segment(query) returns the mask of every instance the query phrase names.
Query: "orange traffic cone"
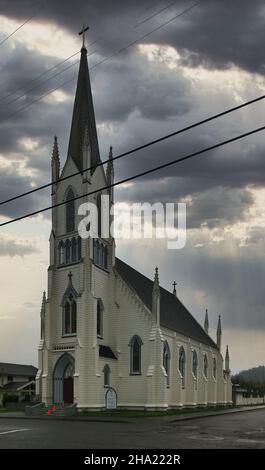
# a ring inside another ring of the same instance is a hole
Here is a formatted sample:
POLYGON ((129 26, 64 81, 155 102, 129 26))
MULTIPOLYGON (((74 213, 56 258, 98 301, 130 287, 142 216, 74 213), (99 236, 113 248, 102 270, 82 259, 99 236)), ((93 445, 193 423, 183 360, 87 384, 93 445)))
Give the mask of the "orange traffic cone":
POLYGON ((50 416, 52 412, 51 409, 48 409, 47 411, 47 415, 50 416))

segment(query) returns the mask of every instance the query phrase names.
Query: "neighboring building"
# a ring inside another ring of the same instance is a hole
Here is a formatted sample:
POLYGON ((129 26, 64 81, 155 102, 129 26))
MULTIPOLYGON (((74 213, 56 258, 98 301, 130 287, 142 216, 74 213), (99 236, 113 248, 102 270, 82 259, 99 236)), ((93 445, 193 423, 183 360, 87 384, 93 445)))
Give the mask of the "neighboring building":
POLYGON ((255 405, 264 404, 265 402, 265 398, 264 393, 259 392, 250 391, 246 388, 242 387, 238 384, 233 384, 232 389, 232 400, 234 405, 237 406, 244 406, 255 405))
MULTIPOLYGON (((48 269, 48 294, 44 292, 41 311, 41 339, 39 347, 39 369, 36 379, 37 393, 45 404, 65 402, 77 404, 78 409, 100 409, 105 407, 106 391, 111 387, 116 390, 118 407, 131 408, 162 409, 190 406, 224 405, 231 404, 232 398, 228 349, 226 354, 225 371, 221 351, 221 322, 219 317, 216 344, 208 334, 208 314, 203 329, 177 297, 175 289, 172 293, 159 286, 158 271, 156 268, 154 282, 115 256, 115 242, 114 238, 80 239, 77 229, 79 219, 77 213, 79 203, 90 201, 100 204, 99 194, 85 195, 112 183, 114 178, 112 153, 106 170, 101 166, 56 183, 58 179, 96 165, 100 160, 86 49, 82 47, 81 57, 67 159, 61 173, 57 138, 55 138, 52 157, 52 205, 67 201, 66 205, 60 205, 52 210, 52 229, 50 237, 50 265, 48 269), (83 195, 80 199, 73 201, 73 197, 83 195)), ((113 188, 100 191, 113 201, 113 188)), ((99 220, 99 226, 105 221, 99 220)))
POLYGON ((14 395, 18 396, 19 401, 24 399, 29 401, 35 394, 35 379, 37 372, 37 368, 31 365, 26 365, 6 363, 0 363, 0 406, 4 405, 3 404, 3 398, 7 395, 14 395))

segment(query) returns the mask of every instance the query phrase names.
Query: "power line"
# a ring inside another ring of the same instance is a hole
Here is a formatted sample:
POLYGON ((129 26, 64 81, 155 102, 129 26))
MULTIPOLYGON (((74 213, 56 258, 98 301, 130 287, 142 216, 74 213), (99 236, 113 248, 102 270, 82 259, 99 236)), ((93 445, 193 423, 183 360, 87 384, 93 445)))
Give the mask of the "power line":
MULTIPOLYGON (((26 96, 26 94, 42 85, 52 79, 61 74, 65 71, 77 64, 80 61, 77 61, 72 64, 71 64, 64 69, 58 72, 40 83, 29 89, 26 89, 24 94, 15 97, 0 107, 0 110, 5 108, 8 105, 16 101, 25 96, 26 96)), ((78 51, 73 54, 67 58, 55 65, 45 71, 37 77, 34 79, 26 83, 28 84, 33 83, 38 80, 43 76, 50 72, 56 68, 69 60, 81 52, 79 51, 78 51)), ((7 99, 10 96, 15 94, 15 93, 20 90, 18 88, 17 90, 11 93, 10 93, 4 97, 0 98, 0 101, 7 99)), ((89 44, 88 47, 93 45, 99 41, 97 40, 89 44)), ((95 50, 93 53, 97 52, 95 50)))
MULTIPOLYGON (((69 84, 71 82, 76 79, 75 75, 74 77, 60 85, 45 93, 38 98, 29 103, 23 107, 7 115, 2 117, 2 120, 11 117, 24 110, 31 106, 31 105, 36 103, 38 102, 45 97, 57 90, 61 88, 65 85, 69 84)), ((87 55, 89 56, 95 53, 97 51, 94 51, 87 55)), ((1 123, 1 119, 0 117, 0 121, 1 123)))
POLYGON ((13 103, 24 97, 26 97, 28 93, 42 86, 43 85, 47 82, 60 75, 66 71, 79 63, 79 60, 78 60, 67 66, 67 67, 51 76, 40 83, 27 90, 26 91, 25 93, 14 98, 6 103, 2 106, 1 105, 0 110, 4 109, 4 108, 13 103))
MULTIPOLYGON (((201 0, 188 8, 160 25, 154 29, 143 35, 139 37, 135 40, 127 45, 114 52, 110 55, 106 57, 92 66, 90 70, 104 63, 127 49, 132 46, 138 43, 138 41, 147 37, 172 21, 181 16, 204 1, 206 0, 201 0)), ((5 119, 11 117, 21 111, 22 111, 51 93, 75 80, 75 76, 72 79, 68 80, 57 87, 42 95, 37 99, 32 101, 32 102, 25 106, 4 117, 5 119)))
MULTIPOLYGON (((241 104, 204 119, 196 122, 185 127, 156 139, 137 147, 113 157, 112 160, 113 161, 117 160, 161 142, 175 136, 202 125, 219 118, 243 108, 252 104, 260 101, 264 99, 265 95, 263 95, 241 104)), ((93 170, 108 163, 110 159, 107 159, 97 164, 85 169, 81 171, 76 172, 54 181, 30 190, 0 202, 0 206, 7 203, 23 197, 51 186, 88 171, 93 170)))
POLYGON ((140 11, 138 14, 138 16, 142 15, 144 12, 149 10, 162 1, 160 0, 156 0, 158 1, 153 2, 148 6, 141 10, 140 11))
POLYGON ((44 212, 66 204, 72 201, 78 200, 90 195, 101 192, 102 191, 125 183, 155 172, 166 168, 173 165, 181 162, 195 157, 228 144, 239 140, 246 137, 265 130, 265 126, 261 126, 263 127, 258 128, 237 136, 218 143, 203 149, 184 156, 169 162, 160 165, 155 167, 132 176, 126 178, 115 183, 110 184, 89 192, 62 202, 44 208, 24 215, 0 224, 0 227, 13 223, 44 212))
MULTIPOLYGON (((79 49, 78 51, 73 54, 67 58, 53 66, 42 73, 38 76, 31 80, 25 83, 24 86, 26 86, 32 83, 33 83, 43 76, 47 74, 49 72, 53 70, 64 63, 69 60, 73 57, 80 53, 79 49)), ((0 102, 15 94, 21 90, 19 89, 14 90, 16 91, 11 92, 5 96, 1 97, 0 98, 0 102)))
POLYGON ((206 0, 199 0, 199 1, 195 3, 188 8, 179 13, 160 25, 155 28, 152 30, 142 35, 135 40, 128 44, 128 45, 121 48, 109 56, 105 58, 96 64, 95 65, 94 67, 103 63, 110 59, 129 48, 130 47, 136 44, 142 39, 144 39, 168 24, 186 13, 200 4, 206 0))
POLYGON ((0 47, 2 45, 11 37, 27 23, 37 15, 35 14, 33 15, 26 20, 10 34, 3 39, 0 43, 0 47))
POLYGON ((154 13, 148 17, 139 22, 134 26, 137 27, 145 23, 151 19, 155 17, 159 14, 168 9, 175 4, 177 0, 175 0, 169 4, 158 11, 159 12, 154 13))

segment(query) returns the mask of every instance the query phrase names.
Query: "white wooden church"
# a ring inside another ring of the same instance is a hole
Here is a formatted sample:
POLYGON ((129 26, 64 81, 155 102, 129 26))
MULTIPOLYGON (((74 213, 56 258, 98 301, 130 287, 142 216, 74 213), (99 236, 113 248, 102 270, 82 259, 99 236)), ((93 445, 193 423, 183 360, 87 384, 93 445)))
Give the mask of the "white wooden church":
MULTIPOLYGON (((232 396, 228 348, 226 349, 225 364, 221 352, 221 323, 219 318, 216 343, 208 334, 208 319, 207 312, 203 329, 176 296, 176 291, 170 292, 159 286, 158 269, 154 267, 154 280, 149 279, 115 256, 115 242, 114 238, 81 239, 77 232, 78 221, 77 210, 80 203, 97 200, 99 193, 73 200, 74 196, 81 196, 113 182, 113 163, 110 157, 106 172, 103 165, 52 185, 52 205, 67 202, 53 209, 47 295, 44 292, 41 311, 41 338, 39 348, 39 365, 37 377, 37 392, 41 401, 48 405, 55 403, 75 403, 78 409, 102 409, 106 407, 106 395, 110 389, 114 394, 117 407, 153 410, 175 408, 231 404, 232 396)), ((81 58, 72 121, 67 159, 61 172, 57 140, 55 137, 52 157, 52 182, 100 163, 99 150, 87 58, 87 49, 83 46, 81 50, 81 58)), ((113 202, 113 190, 106 189, 101 193, 108 194, 113 202)))

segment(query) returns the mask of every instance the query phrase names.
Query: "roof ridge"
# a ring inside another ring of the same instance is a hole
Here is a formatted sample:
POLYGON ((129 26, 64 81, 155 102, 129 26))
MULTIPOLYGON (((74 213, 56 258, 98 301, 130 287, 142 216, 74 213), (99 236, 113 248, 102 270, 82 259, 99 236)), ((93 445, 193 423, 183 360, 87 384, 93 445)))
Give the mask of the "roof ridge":
MULTIPOLYGON (((203 344, 207 344, 216 349, 217 346, 213 339, 207 334, 202 326, 199 322, 185 306, 178 297, 176 297, 173 293, 161 286, 160 287, 160 293, 164 298, 164 303, 174 302, 174 305, 167 305, 167 310, 171 308, 171 312, 164 310, 161 298, 161 325, 174 331, 177 331, 181 334, 189 337, 203 344), (193 330, 192 332, 187 333, 188 329, 193 330), (179 316, 176 314, 178 309, 179 316), (183 324, 179 322, 183 321, 183 324), (175 326, 172 326, 173 322, 175 326)), ((129 277, 133 272, 139 279, 139 277, 148 282, 147 290, 146 288, 143 292, 143 286, 137 285, 137 280, 135 280, 135 285, 131 285, 133 289, 150 310, 151 292, 147 292, 153 283, 152 280, 116 256, 117 263, 122 263, 126 270, 130 270, 129 277)), ((130 286, 132 283, 133 279, 127 277, 125 272, 123 277, 122 274, 116 266, 117 271, 130 286)))

